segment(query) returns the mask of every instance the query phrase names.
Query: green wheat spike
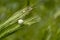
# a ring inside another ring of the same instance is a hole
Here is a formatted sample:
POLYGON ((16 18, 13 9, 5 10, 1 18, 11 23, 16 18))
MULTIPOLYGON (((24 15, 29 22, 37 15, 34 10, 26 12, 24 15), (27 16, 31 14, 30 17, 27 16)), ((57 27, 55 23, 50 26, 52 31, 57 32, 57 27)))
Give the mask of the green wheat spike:
MULTIPOLYGON (((34 16, 23 21, 25 22, 22 24, 27 25, 31 25, 35 23, 40 21, 41 19, 38 15, 36 16, 34 16)), ((9 29, 5 31, 1 34, 0 33, 0 38, 4 37, 4 36, 9 34, 21 28, 19 27, 22 25, 17 25, 13 28, 9 29)))
POLYGON ((16 22, 17 22, 18 19, 22 18, 30 13, 28 12, 32 10, 33 9, 29 6, 25 8, 23 8, 23 9, 18 11, 12 16, 5 22, 0 26, 0 31, 5 28, 9 26, 10 25, 11 25, 16 22))

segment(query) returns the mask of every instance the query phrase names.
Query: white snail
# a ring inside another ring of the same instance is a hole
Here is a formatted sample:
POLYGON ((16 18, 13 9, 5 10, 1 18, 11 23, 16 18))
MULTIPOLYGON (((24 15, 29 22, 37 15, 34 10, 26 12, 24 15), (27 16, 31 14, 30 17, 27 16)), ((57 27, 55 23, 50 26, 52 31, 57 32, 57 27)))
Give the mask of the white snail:
POLYGON ((19 21, 18 19, 18 23, 21 24, 24 22, 21 18, 19 21))

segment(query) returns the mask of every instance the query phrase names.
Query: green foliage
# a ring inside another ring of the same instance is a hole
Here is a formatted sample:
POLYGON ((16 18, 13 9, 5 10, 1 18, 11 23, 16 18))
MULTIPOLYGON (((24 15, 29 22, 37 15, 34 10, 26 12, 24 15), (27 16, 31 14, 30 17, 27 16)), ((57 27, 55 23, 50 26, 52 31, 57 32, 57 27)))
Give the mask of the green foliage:
POLYGON ((0 40, 60 40, 60 0, 0 0, 0 40), (18 19, 19 20, 22 19, 23 21, 23 23, 21 24, 18 23, 18 19))

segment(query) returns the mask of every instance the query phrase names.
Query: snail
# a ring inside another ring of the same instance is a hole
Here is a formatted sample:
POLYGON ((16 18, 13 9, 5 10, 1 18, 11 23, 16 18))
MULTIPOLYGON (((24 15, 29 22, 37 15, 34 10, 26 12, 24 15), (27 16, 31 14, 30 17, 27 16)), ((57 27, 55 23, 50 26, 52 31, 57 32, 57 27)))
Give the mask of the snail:
POLYGON ((19 19, 18 22, 18 24, 22 24, 24 22, 23 19, 19 19))

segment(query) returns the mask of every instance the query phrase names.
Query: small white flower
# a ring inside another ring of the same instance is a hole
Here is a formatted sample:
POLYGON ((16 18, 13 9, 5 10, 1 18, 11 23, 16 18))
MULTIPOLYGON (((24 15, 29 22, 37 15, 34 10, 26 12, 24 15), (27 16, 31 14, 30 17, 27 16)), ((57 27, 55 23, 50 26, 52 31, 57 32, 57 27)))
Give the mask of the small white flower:
POLYGON ((21 24, 24 22, 21 18, 19 21, 18 19, 18 23, 21 24))

